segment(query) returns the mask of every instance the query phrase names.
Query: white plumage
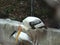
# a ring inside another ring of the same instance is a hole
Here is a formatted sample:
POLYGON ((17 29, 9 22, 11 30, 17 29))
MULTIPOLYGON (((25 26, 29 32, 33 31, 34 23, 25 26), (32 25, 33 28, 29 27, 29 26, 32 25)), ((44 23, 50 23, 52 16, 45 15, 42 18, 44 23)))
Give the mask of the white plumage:
POLYGON ((28 16, 30 17, 25 18, 22 23, 23 23, 24 26, 28 28, 26 30, 32 29, 33 26, 35 29, 40 27, 45 26, 45 25, 42 20, 36 17, 28 16), (30 24, 31 23, 33 24, 30 24))
MULTIPOLYGON (((31 43, 32 43, 31 39, 30 38, 26 33, 22 32, 19 34, 18 40, 20 41, 25 40, 23 41, 27 41, 31 43)), ((12 36, 16 39, 17 33, 17 32, 12 36)))

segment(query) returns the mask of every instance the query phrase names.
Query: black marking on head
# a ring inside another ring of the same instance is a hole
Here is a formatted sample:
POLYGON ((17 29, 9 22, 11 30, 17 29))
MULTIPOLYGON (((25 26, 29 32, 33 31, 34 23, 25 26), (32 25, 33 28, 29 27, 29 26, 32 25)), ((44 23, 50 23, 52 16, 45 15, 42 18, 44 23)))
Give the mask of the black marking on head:
POLYGON ((43 28, 47 29, 47 27, 46 26, 42 26, 37 28, 43 28))
POLYGON ((34 29, 36 28, 34 26, 42 22, 40 20, 36 20, 34 21, 33 21, 29 23, 33 30, 34 29))

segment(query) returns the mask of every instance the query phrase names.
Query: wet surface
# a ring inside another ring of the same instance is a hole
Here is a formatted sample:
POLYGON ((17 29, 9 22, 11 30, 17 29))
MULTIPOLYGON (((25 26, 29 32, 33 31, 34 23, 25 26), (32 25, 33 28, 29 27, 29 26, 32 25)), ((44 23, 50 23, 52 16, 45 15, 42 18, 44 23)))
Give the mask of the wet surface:
MULTIPOLYGON (((41 39, 40 37, 40 42, 39 40, 38 44, 35 45, 60 45, 60 30, 52 29, 48 29, 48 31, 46 35, 44 37, 43 35, 41 39), (53 31, 52 32, 52 30, 53 30, 53 31)), ((15 40, 13 38, 9 39, 9 36, 11 32, 11 29, 10 31, 8 30, 3 30, 5 31, 0 30, 0 45, 16 45, 15 42, 15 40), (9 32, 9 33, 8 34, 8 32, 9 32)), ((26 42, 22 41, 25 43, 21 45, 24 45, 28 43, 26 42)), ((40 32, 39 36, 41 34, 40 32)), ((22 43, 18 44, 20 45, 22 43)), ((29 45, 29 43, 27 44, 29 45)), ((36 43, 36 42, 35 41, 35 43, 36 43)))
MULTIPOLYGON (((35 43, 35 44, 32 44, 34 45, 60 45, 60 29, 58 29, 48 28, 46 33, 42 32, 44 33, 37 31, 36 36, 35 36, 34 32, 32 32, 33 38, 32 37, 33 43, 35 43), (34 41, 35 41, 35 42, 34 42, 34 41)), ((16 25, 12 26, 14 25, 10 25, 6 23, 7 24, 1 24, 0 22, 0 45, 16 45, 15 40, 16 39, 12 38, 9 39, 10 36, 14 30, 17 30, 17 26, 16 25)), ((25 45, 24 44, 26 45, 28 44, 27 43, 29 44, 27 45, 31 45, 33 45, 29 43, 24 41, 22 42, 25 43, 21 45, 25 45)), ((17 45, 19 45, 22 43, 18 42, 21 43, 17 45)))

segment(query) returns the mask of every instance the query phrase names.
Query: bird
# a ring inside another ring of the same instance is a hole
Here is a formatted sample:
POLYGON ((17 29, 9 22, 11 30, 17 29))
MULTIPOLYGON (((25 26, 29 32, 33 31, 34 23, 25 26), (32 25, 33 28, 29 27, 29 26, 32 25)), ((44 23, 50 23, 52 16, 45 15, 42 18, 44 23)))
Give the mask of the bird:
POLYGON ((25 31, 29 31, 31 28, 32 30, 40 28, 41 29, 46 29, 46 27, 42 20, 40 18, 29 16, 30 17, 26 17, 21 23, 19 27, 21 27, 17 30, 19 31, 15 31, 11 34, 10 38, 12 35, 13 37, 14 38, 19 41, 24 40, 25 41, 29 41, 27 42, 33 43, 27 33, 23 32, 25 31))
POLYGON ((25 27, 27 27, 26 31, 27 30, 32 29, 42 28, 46 28, 45 29, 47 28, 41 19, 37 17, 31 16, 27 17, 22 21, 22 22, 25 27))

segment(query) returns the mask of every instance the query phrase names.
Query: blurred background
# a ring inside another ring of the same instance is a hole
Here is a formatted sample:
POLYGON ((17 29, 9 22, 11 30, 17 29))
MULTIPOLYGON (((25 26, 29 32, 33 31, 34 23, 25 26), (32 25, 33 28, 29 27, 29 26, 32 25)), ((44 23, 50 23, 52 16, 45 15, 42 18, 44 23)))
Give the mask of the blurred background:
POLYGON ((54 0, 50 1, 49 0, 0 0, 0 18, 9 18, 13 20, 18 20, 18 21, 22 21, 25 17, 27 17, 27 16, 35 16, 38 17, 43 20, 47 27, 48 26, 48 27, 52 27, 52 28, 59 28, 60 26, 56 22, 54 18, 54 14, 55 14, 55 8, 51 6, 55 6, 56 5, 55 3, 54 0), (51 5, 49 5, 49 2, 52 2, 51 5), (31 9, 32 9, 32 12, 31 12, 31 9), (53 1, 53 2, 52 1, 53 1), (53 4, 53 5, 52 4, 53 4), (32 14, 31 14, 32 13, 32 14))

